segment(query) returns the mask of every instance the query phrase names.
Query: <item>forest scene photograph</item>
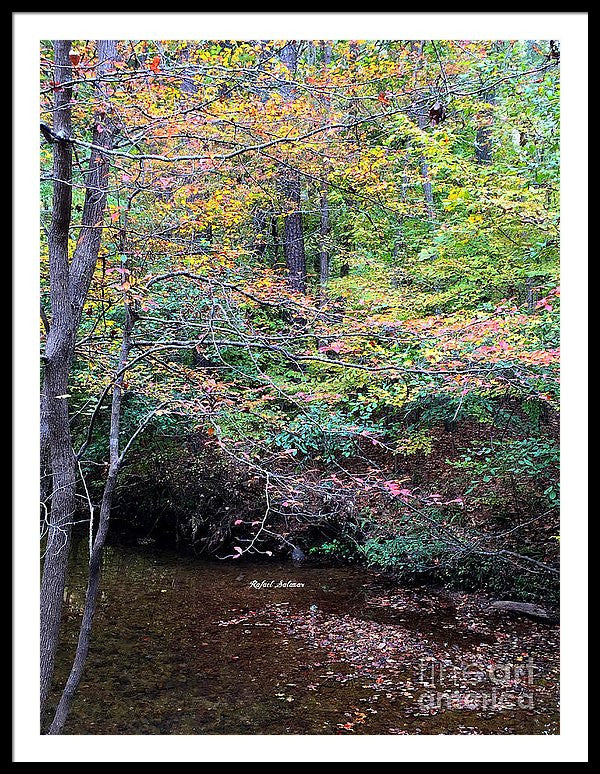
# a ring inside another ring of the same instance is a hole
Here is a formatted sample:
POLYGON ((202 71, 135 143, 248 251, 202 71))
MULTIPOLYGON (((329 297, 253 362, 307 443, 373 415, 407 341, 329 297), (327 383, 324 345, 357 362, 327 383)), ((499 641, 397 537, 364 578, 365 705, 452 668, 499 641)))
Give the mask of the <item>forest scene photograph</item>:
POLYGON ((184 37, 129 39, 115 22, 113 39, 38 39, 39 109, 39 404, 39 538, 39 709, 33 733, 45 736, 273 736, 560 737, 560 575, 561 39, 402 37, 402 12, 388 38, 323 35, 274 38, 256 34, 202 37, 202 15, 184 37))

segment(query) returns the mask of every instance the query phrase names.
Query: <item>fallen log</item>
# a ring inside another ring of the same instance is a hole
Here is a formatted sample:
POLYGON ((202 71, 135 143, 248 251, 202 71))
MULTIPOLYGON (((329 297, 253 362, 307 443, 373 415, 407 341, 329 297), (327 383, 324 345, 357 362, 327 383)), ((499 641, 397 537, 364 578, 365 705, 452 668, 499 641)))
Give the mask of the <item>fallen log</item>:
POLYGON ((531 603, 511 601, 494 601, 488 607, 488 611, 492 611, 503 612, 526 616, 535 620, 539 620, 549 622, 557 620, 555 615, 552 614, 543 607, 539 605, 531 603))

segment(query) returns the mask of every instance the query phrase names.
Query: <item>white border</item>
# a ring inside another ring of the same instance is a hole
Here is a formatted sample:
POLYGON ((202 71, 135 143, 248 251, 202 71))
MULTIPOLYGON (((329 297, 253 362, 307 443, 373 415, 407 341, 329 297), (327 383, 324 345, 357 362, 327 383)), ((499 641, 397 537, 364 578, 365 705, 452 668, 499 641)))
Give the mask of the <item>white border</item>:
POLYGON ((587 740, 587 562, 587 357, 587 15, 583 13, 400 13, 350 14, 332 13, 272 14, 17 13, 13 15, 14 131, 14 478, 14 760, 19 762, 64 761, 177 761, 585 761, 587 740), (559 39, 561 47, 561 163, 563 404, 562 419, 562 704, 560 736, 411 737, 197 736, 83 736, 51 737, 38 735, 38 650, 39 538, 37 530, 38 414, 38 179, 39 40, 43 38, 191 39, 196 38, 256 39, 393 39, 559 39))

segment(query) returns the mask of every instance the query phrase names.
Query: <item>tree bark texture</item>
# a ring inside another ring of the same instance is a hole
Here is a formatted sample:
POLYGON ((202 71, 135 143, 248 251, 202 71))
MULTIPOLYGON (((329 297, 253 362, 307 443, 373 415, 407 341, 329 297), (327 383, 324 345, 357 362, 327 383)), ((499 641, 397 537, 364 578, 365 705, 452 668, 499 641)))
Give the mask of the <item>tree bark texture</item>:
MULTIPOLYGON (((492 124, 493 118, 492 109, 484 113, 477 128, 475 150, 476 159, 479 164, 488 165, 492 163, 492 124)), ((484 94, 482 100, 490 105, 493 105, 495 96, 493 90, 487 90, 484 94)))
MULTIPOLYGON (((320 234, 319 267, 320 292, 323 296, 329 279, 329 270, 330 260, 329 251, 330 219, 328 195, 328 184, 326 179, 321 183, 320 200, 320 234)), ((327 74, 331 63, 331 45, 328 40, 322 44, 323 65, 327 74)), ((329 112, 329 100, 327 96, 325 102, 326 111, 329 112)))
MULTIPOLYGON (((40 712, 44 711, 51 685, 60 626, 76 491, 76 462, 72 447, 69 419, 68 380, 74 357, 76 335, 98 258, 107 196, 109 156, 96 148, 91 150, 85 181, 86 188, 81 227, 72 260, 69 264, 68 244, 72 210, 72 145, 66 140, 54 143, 54 183, 52 217, 49 235, 50 296, 51 316, 46 344, 44 381, 41 394, 40 449, 43 469, 49 467, 52 482, 46 547, 40 594, 40 712)), ((71 41, 54 41, 55 81, 58 87, 55 93, 53 131, 58 137, 70 138, 72 129, 70 104, 73 90, 66 84, 73 78, 69 56, 71 41)), ((112 148, 113 127, 110 119, 108 103, 101 105, 96 113, 92 140, 93 144, 108 149, 112 148)), ((105 40, 97 44, 99 87, 116 57, 116 41, 105 40)), ((44 500, 49 496, 43 478, 41 492, 44 500)))
MULTIPOLYGON (((301 176, 297 170, 284 167, 281 173, 280 188, 282 197, 283 221, 284 225, 283 242, 284 254, 289 275, 289 282, 292 289, 303 293, 306 289, 306 262, 301 207, 301 176)), ((286 66, 292 79, 296 73, 298 53, 296 41, 291 41, 281 50, 281 60, 286 66)), ((285 98, 289 101, 293 98, 294 88, 291 84, 283 87, 282 92, 285 98)))
POLYGON ((128 306, 126 316, 118 368, 113 391, 111 410, 109 445, 110 452, 108 473, 104 488, 100 511, 98 530, 94 539, 89 564, 88 584, 77 646, 71 670, 48 732, 51 736, 62 733, 76 691, 82 677, 89 649, 92 627, 100 588, 102 557, 108 531, 112 504, 122 457, 120 453, 119 440, 124 379, 131 346, 131 336, 134 320, 128 306))
MULTIPOLYGON (((72 522, 75 508, 75 460, 72 448, 69 419, 68 392, 68 379, 74 340, 73 313, 70 297, 68 244, 72 205, 72 147, 67 141, 61 141, 54 144, 52 217, 49 235, 49 259, 51 324, 46 341, 44 386, 41 401, 42 428, 46 431, 52 477, 52 495, 48 523, 48 530, 40 596, 40 699, 42 713, 50 688, 60 624, 72 522)), ((54 41, 54 77, 57 88, 54 99, 54 133, 64 138, 71 135, 71 86, 63 85, 71 80, 71 66, 69 58, 70 41, 54 41)))

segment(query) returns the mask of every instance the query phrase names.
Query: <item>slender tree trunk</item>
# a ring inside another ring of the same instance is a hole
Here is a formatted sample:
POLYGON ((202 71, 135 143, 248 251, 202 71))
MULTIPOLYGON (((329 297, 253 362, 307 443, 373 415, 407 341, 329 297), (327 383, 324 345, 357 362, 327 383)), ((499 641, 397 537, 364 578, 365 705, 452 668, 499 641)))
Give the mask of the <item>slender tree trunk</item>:
POLYGON ((134 323, 134 319, 127 305, 123 337, 116 379, 114 385, 111 412, 109 444, 110 453, 108 474, 104 489, 100 512, 98 530, 95 537, 90 557, 88 583, 78 641, 72 667, 48 733, 53 736, 61 733, 69 713, 72 702, 83 673, 89 648, 92 626, 100 588, 102 557, 109 526, 111 508, 122 458, 119 445, 122 400, 125 371, 131 348, 131 335, 134 323))
MULTIPOLYGON (((49 455, 52 475, 52 487, 47 539, 40 594, 40 710, 43 715, 51 685, 60 626, 76 491, 76 462, 72 447, 69 419, 68 380, 74 357, 75 339, 98 257, 102 232, 102 222, 107 196, 109 159, 107 155, 96 149, 90 152, 81 229, 70 266, 68 252, 69 229, 71 221, 72 181, 72 146, 67 141, 54 143, 54 177, 53 208, 49 239, 51 320, 46 342, 44 382, 41 395, 40 444, 43 463, 49 455)), ((53 133, 57 136, 68 138, 71 134, 71 88, 63 85, 55 92, 53 133)), ((70 41, 55 41, 55 83, 68 83, 73 75, 69 58, 70 41)), ((100 147, 110 149, 112 142, 112 130, 107 106, 102 106, 96 114, 92 142, 100 147)), ((116 41, 98 41, 98 74, 103 77, 116 57, 116 41)), ((42 482, 42 495, 45 500, 48 496, 42 482)))
MULTIPOLYGON (((432 219, 436 218, 435 217, 433 190, 428 165, 424 157, 422 155, 420 162, 422 184, 428 217, 432 219)), ((427 116, 419 116, 418 123, 420 129, 427 125, 427 116)))
MULTIPOLYGON (((70 283, 71 299, 75 316, 74 322, 76 327, 79 325, 98 257, 103 229, 102 224, 108 193, 108 179, 110 164, 110 156, 102 151, 91 150, 85 182, 86 188, 82 219, 82 225, 74 252, 70 273, 70 283)), ((94 120, 94 130, 91 142, 96 146, 111 150, 115 128, 110 113, 110 105, 106 103, 97 110, 94 120)), ((117 58, 116 40, 98 40, 97 45, 97 53, 98 61, 97 74, 101 83, 117 58)))
MULTIPOLYGON (((479 164, 488 165, 492 163, 492 129, 493 115, 491 109, 484 113, 477 128, 475 150, 476 159, 479 164)), ((494 105, 495 95, 493 90, 488 90, 484 92, 482 100, 490 105, 494 105)))
POLYGON ((45 388, 43 384, 40 394, 40 505, 42 517, 46 519, 46 515, 52 489, 52 473, 50 461, 50 445, 48 420, 46 407, 45 388))
MULTIPOLYGON (((272 197, 269 205, 261 204, 257 210, 253 218, 256 234, 254 242, 253 250, 256 256, 263 261, 269 253, 269 239, 275 236, 273 240, 273 250, 270 254, 274 256, 273 263, 277 262, 277 250, 276 227, 274 220, 273 209, 274 200, 272 197), (259 233, 262 237, 258 238, 259 233)), ((264 60, 269 58, 270 55, 267 50, 265 41, 253 41, 252 45, 260 46, 261 52, 258 65, 258 69, 264 67, 264 60)), ((269 100, 270 94, 269 90, 259 85, 255 86, 255 93, 264 105, 269 100)))
POLYGON ((301 185, 299 173, 294 170, 288 170, 281 186, 283 196, 284 218, 284 227, 283 244, 290 285, 292 289, 301 292, 306 292, 306 264, 301 209, 301 185))
MULTIPOLYGON (((330 223, 330 217, 328 195, 328 184, 326 179, 321 183, 320 200, 320 239, 319 262, 320 296, 324 297, 329 277, 329 268, 330 264, 329 247, 330 223)), ((322 44, 323 63, 326 73, 328 73, 331 62, 331 43, 328 41, 322 44)), ((326 101, 326 108, 329 112, 329 99, 327 96, 326 101)))
MULTIPOLYGON (((301 206, 301 178, 298 170, 286 167, 282 171, 280 186, 282 196, 284 229, 283 240, 284 254, 289 275, 289 281, 292 289, 304 293, 306 289, 306 264, 301 206)), ((295 41, 291 41, 282 49, 281 58, 288 69, 293 78, 297 68, 297 45, 295 41)), ((293 100, 294 90, 293 86, 289 85, 282 89, 285 98, 289 101, 293 100)))
MULTIPOLYGON (((80 323, 83 309, 98 257, 102 232, 102 222, 107 198, 109 163, 109 155, 93 149, 90 154, 85 182, 86 188, 81 225, 69 272, 69 289, 73 314, 71 324, 74 332, 80 323)), ((44 395, 46 390, 43 386, 40 415, 41 502, 46 502, 51 494, 50 440, 49 436, 48 415, 44 395)), ((96 112, 92 137, 94 146, 111 150, 114 129, 106 105, 96 112)), ((117 57, 116 40, 100 40, 97 45, 98 66, 97 73, 100 78, 105 76, 117 57)), ((54 132, 62 130, 55 120, 54 132)), ((73 351, 69 354, 69 368, 72 364, 73 351)), ((71 126, 69 122, 68 135, 71 131, 71 126)), ((66 58, 70 69, 70 61, 66 58)))
POLYGON ((320 203, 320 249, 319 253, 320 273, 320 284, 321 294, 325 293, 327 284, 329 279, 329 271, 330 261, 329 250, 330 220, 327 183, 322 184, 320 203))
MULTIPOLYGON (((353 136, 353 140, 358 148, 362 147, 361 134, 361 129, 358 123, 359 114, 358 89, 358 83, 356 65, 359 52, 358 42, 354 40, 349 42, 348 51, 348 64, 350 75, 350 80, 348 84, 348 116, 350 125, 354 128, 349 131, 353 136)), ((338 260, 340 261, 339 270, 339 277, 344 278, 350 275, 350 258, 353 254, 355 246, 351 235, 348 232, 342 240, 342 244, 337 246, 338 260)))
MULTIPOLYGON (((492 161, 492 130, 494 117, 493 110, 493 106, 496 98, 494 87, 484 89, 481 100, 489 105, 489 109, 484 109, 477 129, 475 151, 476 159, 479 164, 489 165, 492 161)), ((498 41, 491 43, 491 49, 497 53, 501 52, 502 43, 498 41)))
MULTIPOLYGON (((433 220, 435 216, 433 192, 428 165, 424 157, 422 155, 419 162, 421 173, 422 185, 428 217, 433 220)), ((417 115, 417 124, 420 129, 424 129, 428 125, 429 121, 428 114, 422 111, 417 115)), ((413 49, 419 56, 423 56, 423 49, 424 41, 419 41, 417 45, 413 45, 413 49)), ((417 86, 417 70, 415 70, 415 90, 417 86)))
MULTIPOLYGON (((47 338, 45 353, 45 376, 41 402, 42 427, 46 435, 52 475, 52 496, 40 597, 40 699, 43 712, 50 688, 60 625, 72 521, 75 508, 75 461, 72 449, 67 395, 71 353, 73 346, 73 312, 70 301, 68 243, 72 204, 72 147, 66 140, 54 143, 52 218, 49 235, 49 256, 51 323, 47 338)), ((71 133, 71 87, 61 85, 71 81, 71 66, 69 58, 70 40, 54 41, 54 79, 57 86, 55 93, 53 131, 59 137, 69 137, 71 133)))

